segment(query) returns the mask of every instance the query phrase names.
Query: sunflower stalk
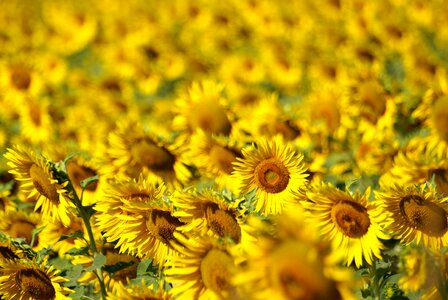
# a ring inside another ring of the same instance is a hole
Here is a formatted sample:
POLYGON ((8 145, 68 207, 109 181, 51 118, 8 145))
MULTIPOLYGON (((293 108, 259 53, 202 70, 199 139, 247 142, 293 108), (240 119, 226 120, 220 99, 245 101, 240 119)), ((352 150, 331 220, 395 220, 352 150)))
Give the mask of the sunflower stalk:
MULTIPOLYGON (((52 163, 50 163, 50 166, 59 181, 64 182, 68 182, 66 187, 69 196, 71 200, 76 207, 83 222, 86 228, 89 238, 88 244, 94 257, 97 254, 102 254, 98 250, 93 233, 92 228, 90 221, 91 216, 94 214, 95 210, 90 206, 86 206, 82 205, 82 196, 86 187, 91 183, 98 179, 96 178, 91 180, 87 180, 82 184, 82 188, 81 199, 78 195, 70 179, 67 174, 64 170, 60 170, 52 163)), ((99 281, 102 299, 106 300, 107 292, 102 273, 102 266, 98 266, 93 272, 95 274, 99 281)), ((65 161, 63 167, 65 170, 65 161)))
POLYGON ((376 259, 374 259, 370 268, 370 277, 372 282, 371 287, 372 295, 373 299, 380 300, 381 300, 381 294, 379 281, 380 279, 377 272, 376 263, 376 259))

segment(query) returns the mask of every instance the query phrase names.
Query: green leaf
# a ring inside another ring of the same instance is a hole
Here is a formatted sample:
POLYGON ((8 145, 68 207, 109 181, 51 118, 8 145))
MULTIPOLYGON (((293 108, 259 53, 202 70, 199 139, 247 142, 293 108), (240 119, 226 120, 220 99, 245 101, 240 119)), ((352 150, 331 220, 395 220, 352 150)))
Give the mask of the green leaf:
POLYGON ((81 231, 76 231, 74 232, 66 235, 64 234, 63 233, 58 241, 62 241, 70 238, 82 238, 83 236, 83 232, 81 231))
POLYGON ((67 250, 67 254, 72 255, 80 255, 89 256, 89 246, 84 246, 86 247, 78 248, 73 248, 68 251, 67 250))
POLYGON ((69 278, 69 282, 65 283, 66 286, 75 286, 77 285, 77 281, 81 275, 83 271, 83 267, 80 265, 74 265, 73 268, 67 271, 65 276, 68 280, 69 278))
POLYGON ((90 177, 83 180, 81 180, 80 185, 81 185, 82 189, 86 189, 91 183, 98 181, 99 177, 100 176, 97 175, 90 177))
POLYGON ((43 226, 35 228, 32 230, 32 240, 30 244, 31 244, 32 247, 34 245, 34 241, 36 241, 36 236, 37 238, 38 234, 44 230, 46 226, 43 226))
POLYGON ((86 267, 86 271, 90 272, 94 270, 102 268, 105 265, 106 261, 106 257, 104 254, 100 253, 95 253, 93 262, 91 266, 87 268, 86 267))
POLYGON ((137 268, 137 276, 141 276, 147 273, 148 272, 148 268, 150 267, 152 263, 152 259, 143 259, 139 264, 137 268))
POLYGON ((110 274, 112 274, 116 272, 126 268, 135 264, 136 263, 132 261, 128 262, 123 262, 121 261, 113 265, 105 265, 103 269, 110 274))

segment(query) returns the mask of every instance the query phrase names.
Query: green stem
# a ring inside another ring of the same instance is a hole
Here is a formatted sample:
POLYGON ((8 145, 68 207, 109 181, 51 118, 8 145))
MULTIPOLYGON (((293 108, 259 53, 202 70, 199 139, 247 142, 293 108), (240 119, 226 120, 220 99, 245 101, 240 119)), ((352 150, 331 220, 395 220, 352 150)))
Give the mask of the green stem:
POLYGON ((379 279, 376 273, 377 273, 376 266, 376 259, 374 259, 372 263, 372 265, 370 269, 370 278, 372 282, 373 294, 373 298, 379 300, 381 299, 381 294, 379 286, 379 279))
MULTIPOLYGON (((81 201, 76 192, 73 186, 69 180, 68 188, 73 196, 72 200, 77 208, 85 226, 89 237, 89 246, 93 254, 99 253, 97 247, 92 229, 90 222, 90 217, 84 208, 81 201)), ((102 298, 106 300, 107 293, 102 273, 102 267, 97 268, 95 273, 98 279, 100 286, 102 298)))

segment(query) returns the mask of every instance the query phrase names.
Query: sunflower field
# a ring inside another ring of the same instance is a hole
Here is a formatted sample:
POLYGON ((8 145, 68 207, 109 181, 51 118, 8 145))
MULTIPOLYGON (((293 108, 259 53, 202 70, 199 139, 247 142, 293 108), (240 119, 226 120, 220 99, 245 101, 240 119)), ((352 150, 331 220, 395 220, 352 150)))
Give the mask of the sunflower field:
POLYGON ((0 299, 33 300, 70 299, 133 300, 163 299, 308 300, 364 299, 389 300, 448 299, 448 7, 444 0, 230 0, 226 1, 186 0, 95 0, 0 0, 0 299))

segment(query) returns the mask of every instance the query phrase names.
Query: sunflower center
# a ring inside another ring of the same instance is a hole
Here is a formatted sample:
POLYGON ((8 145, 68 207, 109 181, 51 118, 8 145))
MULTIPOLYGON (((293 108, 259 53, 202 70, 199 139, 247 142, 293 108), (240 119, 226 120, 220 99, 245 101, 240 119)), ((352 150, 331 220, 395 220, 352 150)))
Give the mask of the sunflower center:
POLYGON ((230 237, 234 242, 239 243, 241 236, 241 229, 234 215, 229 211, 219 209, 218 205, 214 204, 210 205, 206 208, 206 216, 208 224, 214 233, 222 237, 230 237))
POLYGON ((170 170, 173 168, 175 161, 175 157, 168 151, 164 148, 156 145, 150 142, 143 140, 133 145, 131 151, 133 157, 140 165, 148 167, 149 169, 161 171, 166 170, 170 170))
POLYGON ((29 114, 30 118, 35 126, 40 126, 42 122, 42 113, 39 106, 38 105, 34 103, 30 103, 29 106, 29 114))
POLYGON ((224 172, 230 175, 233 170, 233 168, 232 161, 233 163, 236 159, 236 155, 231 151, 223 147, 219 146, 213 146, 210 150, 209 155, 213 164, 217 166, 224 172))
POLYGON ((33 184, 39 193, 55 204, 59 204, 59 195, 56 188, 54 184, 52 184, 48 178, 48 176, 42 168, 35 164, 33 164, 30 169, 29 173, 33 184))
POLYGON ((285 241, 272 252, 271 257, 272 262, 270 275, 271 283, 276 289, 282 292, 284 298, 291 299, 309 300, 320 299, 342 299, 333 281, 328 280, 323 273, 323 267, 318 260, 314 261, 311 259, 309 253, 314 250, 297 241, 285 241))
POLYGON ((0 246, 0 256, 6 259, 10 259, 11 260, 20 258, 8 247, 2 246, 0 246))
POLYGON ((39 270, 35 269, 22 269, 17 272, 15 278, 16 282, 22 291, 24 291, 27 296, 33 299, 42 300, 54 299, 56 295, 56 292, 53 286, 49 277, 43 272, 39 270))
MULTIPOLYGON (((92 169, 88 167, 80 165, 73 161, 69 161, 67 165, 67 169, 68 175, 71 180, 73 183, 77 188, 81 188, 81 181, 93 176, 97 175, 95 171, 92 169)), ((91 191, 95 191, 97 187, 97 181, 94 181, 86 187, 86 190, 91 191)))
POLYGON ((432 109, 432 113, 431 117, 434 128, 437 133, 438 136, 445 141, 448 142, 448 96, 444 96, 439 99, 434 105, 432 109))
POLYGON ((31 243, 32 239, 32 231, 36 228, 36 224, 34 224, 25 220, 17 220, 9 227, 8 231, 9 235, 13 237, 18 237, 25 238, 25 240, 28 244, 31 243))
POLYGON ((441 237, 448 231, 447 212, 443 208, 429 201, 428 201, 417 195, 410 195, 403 198, 400 202, 399 206, 401 212, 416 229, 430 236, 441 237))
POLYGON ((448 195, 448 170, 446 169, 434 169, 429 171, 428 178, 430 179, 434 176, 435 181, 437 188, 438 191, 445 195, 448 195))
POLYGON ((168 245, 170 241, 175 239, 173 234, 177 227, 184 224, 175 217, 173 217, 169 211, 155 210, 151 210, 148 217, 146 222, 146 226, 150 233, 156 238, 168 245))
POLYGON ((360 204, 356 202, 352 201, 343 200, 336 204, 332 207, 331 212, 332 221, 341 232, 345 235, 351 238, 359 238, 366 234, 370 225, 370 220, 369 216, 365 207, 360 204))
POLYGON ((322 105, 318 105, 313 107, 311 114, 312 119, 321 121, 325 123, 328 129, 332 132, 336 130, 339 126, 340 122, 340 114, 339 110, 335 101, 326 100, 322 105))
POLYGON ((200 266, 201 276, 205 286, 209 289, 213 291, 218 294, 222 294, 222 292, 229 291, 231 288, 230 280, 232 277, 232 271, 234 267, 234 263, 232 258, 226 253, 220 250, 216 249, 211 249, 202 260, 200 266))
POLYGON ((25 69, 21 67, 17 67, 12 70, 12 71, 10 75, 11 82, 13 86, 19 90, 27 90, 29 87, 31 83, 31 76, 29 72, 25 69))
POLYGON ((257 166, 255 170, 255 178, 258 184, 258 187, 260 187, 264 190, 270 193, 279 193, 286 189, 288 185, 290 177, 288 170, 284 165, 275 158, 272 158, 261 161, 257 166))
POLYGON ((207 100, 192 107, 191 113, 189 117, 189 121, 190 129, 194 130, 198 128, 202 129, 205 132, 211 134, 219 134, 228 135, 231 130, 231 124, 223 108, 219 105, 213 101, 207 100))

